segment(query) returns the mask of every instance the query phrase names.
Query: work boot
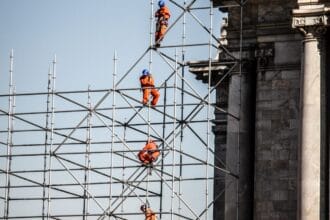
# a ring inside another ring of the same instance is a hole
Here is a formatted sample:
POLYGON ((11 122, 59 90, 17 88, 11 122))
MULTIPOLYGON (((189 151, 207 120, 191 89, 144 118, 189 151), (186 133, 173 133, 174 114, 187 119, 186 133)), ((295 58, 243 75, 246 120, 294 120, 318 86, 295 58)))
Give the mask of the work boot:
POLYGON ((152 171, 154 166, 153 167, 153 163, 150 163, 147 165, 146 166, 148 170, 148 174, 151 175, 152 175, 152 171))
POLYGON ((148 174, 151 175, 152 175, 152 167, 148 167, 148 174))

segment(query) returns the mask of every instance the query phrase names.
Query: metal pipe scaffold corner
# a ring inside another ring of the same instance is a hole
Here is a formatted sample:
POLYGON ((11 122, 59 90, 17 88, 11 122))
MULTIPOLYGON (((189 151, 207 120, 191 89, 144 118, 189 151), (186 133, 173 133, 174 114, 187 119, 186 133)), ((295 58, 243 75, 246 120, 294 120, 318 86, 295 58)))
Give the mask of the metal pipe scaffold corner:
MULTIPOLYGON (((239 116, 220 107, 215 100, 216 90, 238 68, 241 73, 241 48, 239 56, 231 54, 215 35, 214 12, 213 1, 189 0, 178 1, 169 0, 168 4, 175 13, 169 22, 161 46, 156 48, 154 39, 155 29, 155 0, 148 0, 150 9, 148 46, 125 72, 118 68, 118 57, 116 49, 113 55, 112 88, 98 89, 76 90, 56 91, 57 59, 55 54, 49 68, 46 91, 15 92, 13 80, 14 52, 10 52, 9 83, 8 94, 0 94, 0 99, 8 98, 8 105, 0 104, 0 119, 6 118, 8 128, 0 127, 0 134, 7 134, 7 140, 0 140, 0 145, 6 152, 0 155, 0 160, 5 161, 6 167, 0 169, 0 176, 6 180, 0 187, 4 195, 0 194, 0 199, 4 204, 2 218, 7 219, 23 218, 34 219, 131 219, 144 215, 139 209, 141 204, 149 204, 153 213, 162 219, 213 219, 211 213, 215 202, 221 196, 213 194, 212 186, 217 179, 211 170, 233 177, 230 186, 239 180, 239 169, 231 170, 226 166, 226 162, 217 156, 212 129, 214 118, 212 112, 221 112, 239 122, 239 116), (138 85, 125 87, 125 81, 132 82, 132 74, 140 65, 147 66, 150 72, 162 69, 163 76, 155 74, 160 82, 152 88, 161 91, 162 97, 159 104, 155 106, 142 104, 138 85), (204 58, 207 59, 207 87, 200 86, 186 71, 189 65, 189 59, 195 55, 197 47, 208 51, 204 58), (142 164, 137 155, 144 143, 152 139, 159 146, 160 157, 148 167, 142 164), (232 59, 223 63, 229 67, 214 81, 215 74, 213 70, 215 54, 220 47, 232 59), (38 110, 24 108, 19 111, 14 110, 17 97, 21 100, 46 100, 45 106, 38 110), (9 211, 18 208, 18 202, 33 204, 35 209, 41 209, 40 214, 22 214, 9 211), (201 37, 198 42, 190 42, 189 34, 195 26, 205 33, 205 38, 201 37), (40 166, 34 167, 27 164, 22 167, 18 162, 24 158, 41 158, 40 166), (17 194, 18 190, 39 190, 39 195, 17 194), (71 203, 78 207, 72 208, 62 205, 71 203), (181 23, 181 37, 176 28, 181 23), (14 128, 14 119, 20 126, 14 128), (23 142, 17 140, 20 136, 25 138, 23 142), (194 196, 198 197, 201 202, 196 202, 194 196)), ((240 8, 242 12, 246 1, 241 0, 234 7, 240 8)), ((242 48, 242 36, 243 22, 241 17, 240 38, 242 48)))

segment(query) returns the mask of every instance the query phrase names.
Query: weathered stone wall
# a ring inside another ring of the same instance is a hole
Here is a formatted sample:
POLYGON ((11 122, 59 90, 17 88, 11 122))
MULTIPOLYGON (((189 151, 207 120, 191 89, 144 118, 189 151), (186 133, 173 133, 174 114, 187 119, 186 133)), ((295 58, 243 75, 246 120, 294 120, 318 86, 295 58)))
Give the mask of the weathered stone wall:
MULTIPOLYGON (((267 68, 259 68, 257 72, 256 122, 255 130, 256 132, 255 157, 255 185, 254 189, 255 217, 256 220, 261 219, 265 220, 274 219, 296 219, 297 197, 297 156, 299 116, 299 99, 300 77, 300 70, 292 68, 279 68, 274 66, 267 68)), ((289 56, 285 59, 281 58, 287 62, 297 63, 300 56, 299 43, 292 45, 285 43, 280 43, 286 45, 278 45, 275 42, 275 55, 277 52, 279 57, 285 53, 278 53, 280 49, 286 47, 296 52, 295 56, 289 56)))

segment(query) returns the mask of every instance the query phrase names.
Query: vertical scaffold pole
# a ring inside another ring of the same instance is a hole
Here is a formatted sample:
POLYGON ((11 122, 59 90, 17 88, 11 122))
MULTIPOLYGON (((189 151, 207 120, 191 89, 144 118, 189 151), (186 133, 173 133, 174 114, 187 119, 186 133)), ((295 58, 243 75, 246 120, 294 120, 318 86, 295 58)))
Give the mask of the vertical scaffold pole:
POLYGON ((10 137, 10 151, 9 158, 9 167, 8 192, 8 200, 7 215, 9 218, 10 202, 10 190, 11 186, 10 179, 10 175, 12 168, 12 156, 13 140, 14 122, 15 109, 16 105, 16 87, 17 86, 13 85, 12 100, 12 110, 10 124, 11 122, 10 128, 11 126, 11 133, 12 133, 10 137))
MULTIPOLYGON (((152 56, 153 51, 151 49, 153 46, 153 35, 154 11, 154 0, 150 0, 150 6, 151 4, 150 11, 150 31, 149 48, 150 46, 149 55, 149 70, 151 74, 153 70, 152 68, 153 56, 152 56)), ((150 104, 148 104, 148 137, 148 141, 150 137, 150 104)))
MULTIPOLYGON (((10 141, 11 145, 10 157, 11 157, 12 153, 12 149, 14 144, 13 141, 14 124, 14 122, 15 118, 13 116, 15 115, 16 101, 16 87, 13 83, 13 96, 12 109, 11 126, 11 131, 12 133, 10 141)), ((9 174, 11 171, 12 158, 10 158, 9 170, 9 174)))
MULTIPOLYGON (((109 198, 109 209, 110 215, 112 211, 112 200, 113 194, 112 189, 113 181, 112 183, 113 175, 113 153, 115 138, 115 125, 116 109, 115 111, 116 103, 116 86, 117 66, 117 52, 115 49, 114 53, 113 62, 114 67, 113 68, 113 91, 112 95, 113 93, 112 99, 113 97, 112 108, 112 134, 111 138, 110 161, 111 161, 110 168, 110 179, 109 198)), ((109 220, 111 217, 111 215, 110 216, 109 214, 109 220)))
POLYGON ((91 121, 92 117, 92 108, 90 90, 90 86, 88 86, 88 99, 87 103, 88 109, 87 128, 86 137, 86 141, 85 160, 85 166, 84 183, 84 187, 83 208, 83 219, 85 220, 88 218, 89 212, 89 204, 90 196, 88 192, 89 191, 90 173, 91 163, 90 159, 91 141, 91 131, 92 125, 91 121))
POLYGON ((209 210, 208 206, 209 200, 209 170, 208 166, 209 162, 209 158, 210 138, 210 127, 211 105, 210 107, 211 99, 211 90, 212 70, 212 55, 213 27, 213 0, 210 0, 210 18, 209 39, 209 53, 208 82, 208 94, 207 115, 207 138, 206 159, 206 178, 205 185, 206 183, 205 196, 205 204, 206 210, 205 219, 208 220, 208 214, 209 210))
MULTIPOLYGON (((242 72, 242 58, 243 38, 243 12, 244 0, 241 0, 240 9, 240 41, 239 64, 239 73, 240 83, 239 88, 240 96, 240 100, 239 102, 241 106, 242 98, 242 87, 241 89, 242 83, 242 77, 243 79, 242 72)), ((237 171, 236 171, 238 176, 240 176, 240 121, 238 121, 238 125, 237 148, 237 171)), ((236 219, 238 220, 239 218, 239 180, 237 177, 236 182, 236 219)), ((241 111, 239 111, 239 119, 241 116, 241 111)))
MULTIPOLYGON (((151 74, 152 72, 152 64, 153 60, 152 51, 151 49, 153 44, 153 27, 154 19, 153 21, 154 15, 154 4, 153 0, 150 0, 151 7, 150 8, 150 41, 149 48, 150 46, 149 55, 149 70, 151 74)), ((148 104, 148 108, 147 112, 148 116, 147 127, 147 131, 148 135, 147 140, 148 142, 150 139, 150 129, 151 124, 150 111, 151 111, 150 106, 150 101, 148 104)), ((146 204, 149 204, 148 200, 149 194, 149 175, 147 176, 146 187, 146 204)), ((148 168, 148 171, 150 175, 151 173, 151 168, 148 168)))
MULTIPOLYGON (((126 155, 125 151, 125 147, 123 144, 123 148, 122 165, 122 190, 121 195, 124 195, 125 185, 125 159, 126 155)), ((124 128, 123 139, 126 144, 127 139, 126 141, 126 138, 127 127, 125 124, 124 128)), ((124 196, 122 197, 121 208, 121 212, 124 213, 124 196)), ((126 121, 126 118, 123 120, 126 121)))
POLYGON ((52 165, 52 159, 53 153, 52 151, 54 139, 54 133, 55 113, 55 98, 56 78, 56 64, 57 60, 56 59, 56 55, 55 55, 53 60, 52 73, 52 77, 51 106, 51 120, 50 139, 50 144, 48 158, 49 156, 48 167, 48 192, 47 199, 48 203, 47 214, 47 220, 49 220, 51 217, 51 189, 52 175, 51 171, 52 165))
POLYGON ((152 72, 152 52, 151 48, 153 47, 153 37, 154 33, 153 29, 154 25, 154 0, 150 0, 150 16, 149 21, 150 19, 150 23, 149 26, 150 24, 149 30, 150 28, 149 37, 149 46, 150 50, 149 51, 149 71, 152 72))
MULTIPOLYGON (((186 67, 182 66, 182 70, 181 87, 181 116, 180 121, 181 119, 180 130, 180 142, 179 149, 180 147, 180 152, 182 152, 183 136, 183 131, 184 121, 183 123, 184 117, 184 93, 185 85, 184 81, 185 75, 185 68, 186 67)), ((184 64, 185 62, 185 52, 186 32, 186 14, 185 12, 183 16, 182 29, 182 56, 181 63, 184 64)), ((182 162, 183 164, 183 158, 182 154, 180 154, 180 158, 179 183, 179 196, 182 197, 182 188, 181 184, 183 167, 182 162)), ((181 215, 181 208, 182 210, 181 204, 181 200, 179 200, 178 209, 179 215, 181 215)), ((184 0, 183 4, 185 9, 187 4, 186 0, 184 0)))
POLYGON ((46 185, 47 181, 46 177, 47 173, 47 157, 49 137, 49 131, 50 105, 51 84, 52 80, 51 67, 49 67, 48 74, 47 96, 46 107, 46 116, 45 129, 46 127, 45 134, 45 138, 44 157, 44 161, 43 180, 43 196, 42 215, 42 219, 44 220, 46 211, 46 185))
MULTIPOLYGON (((146 186, 146 204, 149 205, 150 204, 149 201, 149 182, 150 180, 149 175, 147 175, 146 186)), ((148 170, 148 174, 150 174, 151 176, 151 170, 152 172, 151 168, 146 169, 148 170)))
POLYGON ((173 131, 172 158, 172 181, 171 186, 172 190, 171 199, 171 220, 175 219, 174 218, 174 211, 173 209, 174 205, 175 187, 175 163, 176 165, 175 158, 176 154, 175 156, 176 135, 175 130, 176 132, 176 101, 177 81, 177 59, 178 59, 177 55, 177 51, 175 48, 175 71, 174 82, 173 89, 174 87, 173 102, 173 131))
MULTIPOLYGON (((166 116, 167 115, 163 114, 163 119, 162 130, 163 128, 162 137, 163 142, 162 140, 161 157, 161 172, 160 191, 160 197, 161 195, 160 202, 160 219, 162 219, 163 203, 163 187, 164 165, 164 161, 165 151, 164 153, 165 146, 164 148, 165 143, 166 127, 166 116)), ((166 112, 167 100, 167 81, 165 81, 164 86, 164 93, 163 106, 163 110, 164 114, 166 112)))
POLYGON ((5 192, 5 196, 4 215, 4 219, 8 219, 9 215, 9 209, 10 195, 9 197, 10 191, 10 177, 11 165, 12 137, 13 127, 12 129, 13 122, 12 124, 13 112, 13 97, 14 93, 13 88, 13 63, 14 55, 13 48, 10 53, 10 57, 9 76, 9 89, 8 110, 8 117, 7 138, 7 148, 6 165, 5 192))

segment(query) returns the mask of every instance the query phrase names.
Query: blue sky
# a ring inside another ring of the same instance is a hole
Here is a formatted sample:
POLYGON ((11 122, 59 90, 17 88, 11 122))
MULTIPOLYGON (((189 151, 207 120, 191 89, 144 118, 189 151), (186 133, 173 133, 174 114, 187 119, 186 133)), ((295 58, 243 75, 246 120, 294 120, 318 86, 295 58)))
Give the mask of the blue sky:
MULTIPOLYGON (((85 0, 59 0, 55 1, 35 0, 24 1, 20 0, 1 0, 0 5, 1 32, 0 36, 1 46, 1 72, 2 78, 8 71, 8 55, 11 48, 15 50, 15 70, 14 77, 19 91, 23 86, 26 90, 45 89, 42 85, 47 79, 48 66, 53 56, 57 54, 59 80, 78 78, 81 83, 90 84, 102 84, 100 78, 108 79, 111 75, 113 50, 117 49, 122 62, 132 62, 136 57, 136 53, 141 53, 148 43, 149 17, 149 9, 148 4, 143 7, 142 1, 132 1, 128 4, 120 1, 99 0, 95 1, 85 0), (30 86, 24 84, 32 82, 41 81, 30 86)), ((69 85, 63 85, 63 90, 69 85)), ((59 83, 59 89, 63 84, 59 83)))
MULTIPOLYGON (((58 0, 54 1, 48 0, 1 0, 0 5, 0 77, 6 79, 8 72, 8 58, 10 49, 13 48, 15 53, 15 63, 14 78, 18 91, 44 90, 47 77, 48 68, 53 56, 57 54, 58 64, 58 89, 77 88, 86 88, 89 83, 94 87, 106 87, 111 80, 112 68, 112 59, 114 50, 118 50, 119 62, 119 71, 125 71, 143 52, 149 44, 149 32, 150 4, 148 0, 131 1, 99 0, 58 0), (73 80, 73 84, 67 82, 73 80)), ((204 32, 200 27, 196 28, 194 20, 187 18, 187 41, 193 41, 194 37, 204 32)), ((181 40, 181 20, 177 26, 172 30, 164 44, 179 44, 181 40)), ((208 12, 204 10, 199 18, 207 24, 208 20, 208 12)), ((172 5, 172 21, 181 12, 172 5)), ((7 84, 1 81, 0 92, 6 91, 7 84)), ((215 13, 215 20, 219 20, 220 13, 215 13)), ((219 32, 219 26, 214 26, 215 33, 219 32)), ((141 69, 146 65, 141 64, 141 69)))

